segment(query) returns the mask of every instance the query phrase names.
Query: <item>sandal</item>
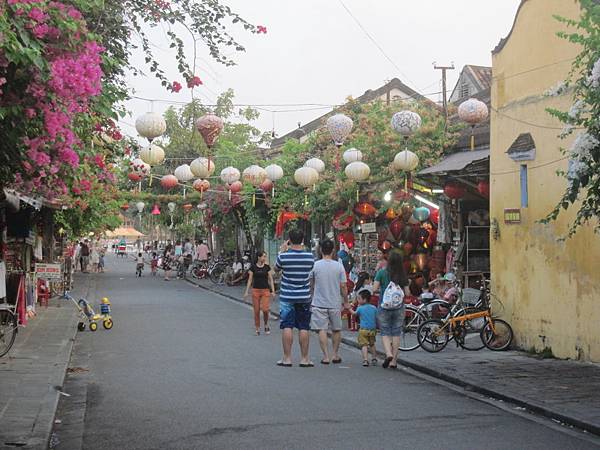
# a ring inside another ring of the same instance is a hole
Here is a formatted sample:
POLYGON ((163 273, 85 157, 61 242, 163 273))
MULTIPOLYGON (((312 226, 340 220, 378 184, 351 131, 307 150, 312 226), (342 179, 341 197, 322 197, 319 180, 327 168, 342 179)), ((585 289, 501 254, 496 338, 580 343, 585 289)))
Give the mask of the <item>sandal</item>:
POLYGON ((276 363, 278 365, 276 366, 285 367, 292 367, 292 363, 285 363, 281 360, 276 363))
POLYGON ((307 368, 305 367, 314 367, 314 363, 313 362, 309 362, 307 363, 301 363, 300 362, 299 367, 307 368))
POLYGON ((258 336, 260 335, 260 330, 258 329, 255 330, 255 335, 258 336))
POLYGON ((323 359, 319 362, 324 365, 329 365, 330 363, 330 361, 327 361, 323 359))
POLYGON ((362 366, 365 367, 369 367, 369 361, 367 360, 363 360, 362 366))
POLYGON ((375 366, 378 364, 378 360, 374 358, 371 360, 371 364, 375 366))
POLYGON ((265 327, 265 329, 264 330, 266 335, 270 335, 270 327, 265 327))
POLYGON ((333 359, 330 361, 334 364, 338 364, 342 363, 342 358, 340 357, 333 359))
POLYGON ((390 363, 393 359, 393 357, 387 356, 382 364, 382 366, 385 370, 386 369, 389 367, 390 363))

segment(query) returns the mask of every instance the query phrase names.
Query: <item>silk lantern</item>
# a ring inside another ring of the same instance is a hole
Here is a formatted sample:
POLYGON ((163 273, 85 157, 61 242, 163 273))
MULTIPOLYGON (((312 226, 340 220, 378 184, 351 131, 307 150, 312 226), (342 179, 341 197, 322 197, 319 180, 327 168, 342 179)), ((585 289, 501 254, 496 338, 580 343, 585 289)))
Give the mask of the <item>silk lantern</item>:
MULTIPOLYGON (((189 165, 185 164, 179 166, 175 169, 174 174, 177 179, 180 183, 185 183, 193 179, 194 175, 191 170, 189 165)), ((184 184, 183 189, 183 197, 186 198, 186 192, 187 186, 184 184)))
POLYGON ((193 209, 193 205, 189 203, 185 204, 182 207, 185 213, 188 213, 193 209))
POLYGON ((428 208, 424 207, 417 207, 419 208, 415 208, 412 215, 417 221, 422 222, 428 219, 430 214, 430 212, 428 208))
POLYGON ((421 124, 421 117, 417 113, 410 111, 404 110, 406 111, 401 111, 394 114, 391 120, 391 126, 395 131, 406 139, 413 134, 420 128, 421 124))
POLYGON ((389 229, 392 235, 396 241, 397 241, 401 234, 404 226, 404 224, 401 219, 396 219, 390 223, 389 229))
POLYGON ((325 164, 321 159, 317 158, 311 158, 305 162, 304 166, 306 167, 310 167, 314 169, 319 173, 322 173, 325 169, 325 164))
POLYGON ((139 135, 147 139, 151 142, 155 138, 160 136, 165 133, 167 126, 165 120, 160 114, 153 112, 148 112, 138 118, 135 123, 135 127, 139 135))
POLYGON ((210 187, 210 183, 208 180, 202 179, 198 179, 196 180, 195 180, 192 186, 196 191, 200 192, 200 197, 202 201, 203 195, 203 193, 207 191, 210 187))
POLYGON ((260 184, 259 188, 265 192, 265 193, 271 191, 273 188, 273 181, 268 178, 267 178, 260 184))
POLYGON ((154 204, 153 208, 151 212, 151 215, 159 215, 161 214, 160 210, 158 206, 158 204, 154 204))
POLYGON ((353 225, 354 219, 353 215, 349 214, 345 211, 339 211, 335 213, 332 223, 333 227, 338 230, 345 230, 349 228, 353 225))
POLYGON ((157 145, 151 144, 146 147, 142 148, 139 155, 140 159, 150 166, 160 165, 165 159, 165 153, 163 149, 157 145))
POLYGON ((349 230, 343 232, 338 235, 338 241, 341 243, 345 243, 348 247, 350 250, 354 245, 355 241, 355 237, 353 232, 349 230))
POLYGON ((125 203, 126 204, 121 205, 121 209, 124 211, 127 211, 129 208, 130 207, 129 204, 125 203))
MULTIPOLYGON (((294 179, 298 185, 302 186, 306 189, 310 187, 315 185, 319 178, 319 174, 314 168, 308 167, 301 167, 295 171, 294 175, 294 179)), ((305 191, 305 199, 304 204, 307 205, 308 201, 307 194, 305 191)))
MULTIPOLYGON (((369 177, 370 173, 370 167, 363 162, 359 161, 355 161, 347 165, 345 169, 345 173, 348 178, 358 183, 365 180, 369 177)), ((356 201, 359 202, 359 190, 357 187, 356 194, 356 201)))
POLYGON ((150 166, 142 160, 139 158, 135 158, 130 164, 133 172, 137 174, 141 177, 143 177, 149 174, 150 172, 150 166))
POLYGON ((360 202, 355 205, 354 211, 358 214, 367 217, 372 217, 376 214, 377 210, 371 203, 367 202, 360 202))
POLYGON ((489 198, 490 192, 490 188, 489 181, 485 180, 480 180, 477 186, 477 188, 479 193, 483 196, 487 198, 489 198))
POLYGON ((363 155, 361 151, 356 149, 357 148, 350 148, 343 153, 343 157, 344 161, 348 164, 358 161, 362 161, 363 157, 363 155))
POLYGON ((173 215, 177 205, 173 202, 169 202, 167 205, 169 211, 170 217, 171 223, 170 221, 169 229, 172 229, 174 225, 173 219, 173 215))
POLYGON ((426 267, 427 266, 428 258, 427 254, 423 253, 419 253, 414 256, 414 261, 419 271, 423 271, 426 267))
POLYGON ((224 127, 223 120, 219 117, 213 114, 208 114, 196 120, 196 128, 199 132, 208 148, 211 149, 214 145, 224 127))
POLYGON ((130 172, 128 175, 128 179, 133 182, 137 182, 141 181, 142 177, 138 173, 134 172, 130 172))
POLYGON ((449 182, 444 187, 444 193, 448 198, 457 200, 465 196, 466 191, 465 187, 457 183, 449 182))
MULTIPOLYGON (((238 169, 230 166, 223 169, 220 174, 221 179, 226 185, 230 185, 235 182, 239 180, 241 175, 238 169)), ((231 200, 231 191, 229 188, 229 200, 231 200)))
POLYGON ((143 211, 145 206, 145 203, 143 202, 137 202, 135 205, 138 212, 140 215, 143 211))
POLYGON ((326 125, 331 136, 338 150, 336 153, 336 170, 340 170, 339 149, 343 144, 345 140, 352 130, 353 126, 353 120, 344 114, 336 114, 328 118, 326 125))
POLYGON ((397 170, 401 170, 406 172, 405 179, 405 183, 404 190, 408 193, 408 181, 410 173, 413 170, 417 167, 419 163, 419 159, 417 155, 406 149, 396 154, 392 163, 392 167, 397 170))
POLYGON ((200 178, 207 178, 211 176, 214 172, 215 168, 215 164, 207 158, 200 157, 193 160, 190 165, 190 169, 194 176, 200 178))
POLYGON ((273 183, 273 187, 271 188, 273 198, 275 195, 275 183, 282 178, 284 174, 283 170, 280 165, 274 164, 269 164, 265 169, 268 179, 270 179, 273 183))
POLYGON ((178 182, 177 178, 173 175, 168 174, 162 177, 160 182, 162 187, 168 190, 171 189, 175 188, 178 184, 178 182))
POLYGON ((487 119, 489 114, 487 105, 483 102, 474 98, 470 98, 458 106, 458 115, 461 120, 467 123, 471 126, 471 135, 470 144, 471 150, 474 150, 475 146, 474 127, 487 119))
POLYGON ((388 220, 394 220, 397 216, 397 215, 394 209, 389 207, 385 214, 385 218, 388 220))

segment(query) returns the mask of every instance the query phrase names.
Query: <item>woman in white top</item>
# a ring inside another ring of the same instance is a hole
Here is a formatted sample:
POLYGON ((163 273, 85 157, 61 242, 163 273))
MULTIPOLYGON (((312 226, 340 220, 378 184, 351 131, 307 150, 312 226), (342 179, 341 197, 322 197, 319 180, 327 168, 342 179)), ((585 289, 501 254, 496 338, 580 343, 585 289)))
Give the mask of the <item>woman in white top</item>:
POLYGON ((90 253, 90 261, 92 265, 92 271, 94 272, 98 272, 99 257, 99 253, 97 248, 95 246, 91 246, 90 253))

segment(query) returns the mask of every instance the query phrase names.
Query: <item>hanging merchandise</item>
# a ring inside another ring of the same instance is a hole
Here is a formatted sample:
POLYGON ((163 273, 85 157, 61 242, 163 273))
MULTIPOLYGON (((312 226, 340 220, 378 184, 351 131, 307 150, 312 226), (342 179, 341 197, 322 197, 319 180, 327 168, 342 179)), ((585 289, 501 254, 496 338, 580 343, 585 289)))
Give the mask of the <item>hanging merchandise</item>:
POLYGON ((186 199, 186 193, 187 187, 184 183, 188 182, 194 178, 194 175, 191 170, 189 165, 184 164, 179 166, 175 169, 174 174, 178 181, 183 184, 183 198, 186 199))
POLYGON ((422 222, 423 222, 428 219, 430 215, 430 211, 428 208, 424 207, 417 207, 419 208, 415 208, 412 215, 417 221, 422 222))
POLYGON ((448 182, 444 187, 444 194, 449 198, 455 200, 463 198, 466 193, 466 189, 463 185, 453 182, 448 182))
MULTIPOLYGON (((301 167, 295 171, 294 175, 294 179, 296 183, 306 189, 310 188, 315 186, 319 178, 319 174, 314 168, 306 167, 301 167)), ((305 191, 305 196, 304 203, 305 207, 308 203, 308 197, 305 191)))
POLYGON ((129 204, 125 203, 126 204, 121 205, 121 209, 124 211, 126 211, 130 208, 129 204))
POLYGON ((344 161, 348 164, 358 161, 362 161, 363 157, 363 155, 361 151, 356 149, 357 148, 350 148, 343 153, 343 157, 344 161))
POLYGON ((266 178, 260 185, 259 187, 262 191, 266 193, 270 191, 272 191, 274 184, 269 178, 266 178))
POLYGON ((173 175, 169 174, 162 177, 160 182, 162 187, 165 189, 169 190, 174 188, 178 185, 178 181, 176 177, 173 175))
POLYGON ((208 160, 211 161, 211 151, 215 143, 224 127, 223 119, 213 114, 208 114, 196 120, 196 128, 201 135, 209 151, 208 156, 208 160))
POLYGON ((439 210, 438 226, 437 235, 437 242, 443 244, 448 244, 452 243, 452 224, 451 209, 449 204, 445 199, 440 199, 439 202, 440 209, 439 210))
POLYGON ((131 172, 127 175, 129 180, 136 183, 141 181, 142 177, 142 176, 137 173, 133 172, 131 172))
POLYGON ((323 172, 325 169, 325 164, 321 159, 317 158, 311 158, 305 162, 304 166, 306 167, 310 167, 316 170, 319 174, 323 172))
POLYGON ((183 209, 186 214, 190 212, 193 208, 193 205, 188 203, 182 206, 183 209))
POLYGON ((373 217, 377 214, 377 210, 371 203, 367 202, 360 202, 355 205, 354 211, 358 214, 365 217, 373 217))
POLYGON ((474 128, 479 123, 481 123, 487 119, 489 113, 487 105, 483 102, 474 98, 471 98, 461 103, 458 109, 458 115, 461 120, 467 123, 471 126, 471 138, 470 142, 471 150, 474 150, 475 146, 474 128))
POLYGON ((343 232, 338 235, 338 240, 341 244, 345 244, 351 250, 354 246, 355 241, 355 237, 353 232, 349 230, 343 232))
POLYGON ((6 266, 4 261, 0 260, 0 299, 6 297, 6 266))
POLYGON ((221 180, 226 184, 231 184, 239 180, 241 175, 238 169, 230 166, 225 168, 221 171, 220 176, 221 180))
POLYGON ((351 118, 343 114, 336 114, 328 118, 327 125, 328 130, 338 150, 336 153, 336 170, 340 170, 339 149, 343 144, 345 140, 352 130, 353 126, 353 122, 351 118))
POLYGON ((215 165, 213 161, 210 161, 208 158, 200 157, 193 160, 190 165, 190 169, 194 176, 200 178, 208 178, 214 173, 215 169, 215 165))
POLYGON ((167 126, 165 120, 160 114, 152 112, 148 112, 138 118, 135 123, 135 127, 141 137, 148 139, 150 143, 155 138, 160 136, 165 133, 167 126))
POLYGON ((389 207, 385 214, 385 218, 388 220, 394 220, 397 216, 397 215, 394 209, 389 207))
MULTIPOLYGON (((369 177, 370 173, 370 167, 365 163, 360 161, 356 161, 347 165, 345 169, 345 173, 348 178, 358 183, 365 181, 369 177)), ((359 190, 357 186, 356 195, 356 201, 359 202, 359 190)))

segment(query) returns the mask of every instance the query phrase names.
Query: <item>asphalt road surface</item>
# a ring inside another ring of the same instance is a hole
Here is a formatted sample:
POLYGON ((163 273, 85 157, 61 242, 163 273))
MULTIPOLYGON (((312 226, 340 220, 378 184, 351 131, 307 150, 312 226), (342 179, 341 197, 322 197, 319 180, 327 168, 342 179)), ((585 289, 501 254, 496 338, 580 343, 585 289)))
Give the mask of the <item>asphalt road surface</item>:
POLYGON ((317 339, 311 337, 311 355, 316 368, 298 368, 298 348, 294 342, 295 365, 291 368, 276 367, 275 363, 282 356, 278 323, 273 323, 271 336, 255 336, 251 312, 247 307, 181 281, 166 282, 160 277, 152 278, 147 269, 142 278, 135 278, 135 262, 115 259, 108 256, 107 273, 98 275, 98 294, 112 300, 115 326, 112 330, 87 331, 78 334, 71 366, 82 368, 69 375, 65 389, 71 396, 62 398, 57 416, 63 423, 57 427, 51 444, 56 448, 118 449, 373 449, 386 448, 435 449, 570 449, 597 448, 596 438, 560 426, 544 419, 530 418, 509 405, 478 400, 465 393, 400 370, 393 371, 375 367, 364 368, 358 351, 346 347, 342 349, 343 364, 321 366, 317 339))

